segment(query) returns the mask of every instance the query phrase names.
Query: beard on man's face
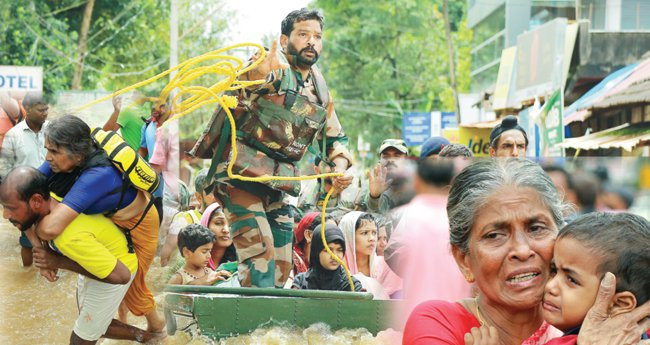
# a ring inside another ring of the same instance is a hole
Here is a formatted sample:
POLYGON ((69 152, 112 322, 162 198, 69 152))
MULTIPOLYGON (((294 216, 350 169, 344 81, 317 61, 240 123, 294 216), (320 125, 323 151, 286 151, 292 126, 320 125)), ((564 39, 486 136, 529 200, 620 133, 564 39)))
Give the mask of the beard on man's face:
POLYGON ((27 220, 23 222, 20 222, 14 219, 9 219, 9 221, 21 231, 25 231, 31 228, 38 220, 39 216, 31 211, 31 209, 30 208, 28 215, 27 220))
POLYGON ((319 55, 312 45, 309 45, 298 52, 294 45, 289 42, 287 48, 290 55, 296 56, 295 64, 300 67, 310 67, 316 63, 319 59, 319 55), (313 55, 313 57, 307 57, 303 54, 310 51, 313 55))

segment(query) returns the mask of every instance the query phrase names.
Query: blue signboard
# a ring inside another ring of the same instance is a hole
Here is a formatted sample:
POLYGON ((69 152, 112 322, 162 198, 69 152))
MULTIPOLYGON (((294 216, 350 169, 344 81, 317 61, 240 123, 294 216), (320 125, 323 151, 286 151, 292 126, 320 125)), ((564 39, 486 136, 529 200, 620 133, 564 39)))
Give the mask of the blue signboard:
POLYGON ((456 121, 455 112, 441 112, 441 127, 442 129, 449 128, 457 128, 458 126, 457 122, 456 121))
POLYGON ((403 113, 402 137, 407 146, 415 146, 420 145, 426 141, 431 135, 431 113, 417 112, 403 113))

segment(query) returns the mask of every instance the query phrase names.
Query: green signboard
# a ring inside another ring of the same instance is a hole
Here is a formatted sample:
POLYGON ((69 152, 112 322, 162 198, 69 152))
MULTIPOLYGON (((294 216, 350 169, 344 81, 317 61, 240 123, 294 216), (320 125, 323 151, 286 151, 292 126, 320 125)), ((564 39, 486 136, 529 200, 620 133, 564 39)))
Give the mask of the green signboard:
POLYGON ((559 157, 564 156, 564 149, 555 146, 564 140, 563 111, 563 93, 561 89, 559 89, 550 96, 547 99, 539 115, 539 125, 542 138, 540 156, 545 157, 559 157))

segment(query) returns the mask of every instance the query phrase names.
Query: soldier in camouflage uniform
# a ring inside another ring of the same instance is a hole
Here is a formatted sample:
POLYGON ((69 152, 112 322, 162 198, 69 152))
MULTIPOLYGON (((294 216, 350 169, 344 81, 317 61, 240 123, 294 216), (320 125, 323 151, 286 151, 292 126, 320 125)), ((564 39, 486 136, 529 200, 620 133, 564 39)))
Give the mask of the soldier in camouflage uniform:
MULTIPOLYGON (((302 9, 291 13, 282 21, 282 34, 279 40, 283 51, 278 51, 276 41, 263 61, 255 68, 240 77, 244 80, 255 80, 266 79, 266 83, 247 88, 239 96, 239 106, 233 111, 237 125, 237 145, 238 155, 232 171, 236 174, 254 177, 266 175, 283 176, 297 176, 296 162, 300 160, 309 145, 316 139, 325 157, 335 172, 344 172, 351 164, 352 160, 347 147, 347 140, 333 107, 333 103, 321 74, 315 66, 322 48, 322 16, 316 11, 302 9)), ((216 195, 223 204, 233 235, 233 241, 237 250, 239 279, 242 286, 267 287, 282 287, 288 279, 292 266, 293 220, 283 199, 285 192, 296 197, 300 190, 300 181, 274 181, 262 183, 242 181, 228 178, 226 168, 232 156, 229 143, 216 169, 216 195)), ((352 176, 347 175, 332 179, 333 187, 342 190, 351 184, 352 176)), ((213 135, 208 131, 204 132, 204 138, 213 135)), ((194 148, 201 146, 202 137, 194 148)))

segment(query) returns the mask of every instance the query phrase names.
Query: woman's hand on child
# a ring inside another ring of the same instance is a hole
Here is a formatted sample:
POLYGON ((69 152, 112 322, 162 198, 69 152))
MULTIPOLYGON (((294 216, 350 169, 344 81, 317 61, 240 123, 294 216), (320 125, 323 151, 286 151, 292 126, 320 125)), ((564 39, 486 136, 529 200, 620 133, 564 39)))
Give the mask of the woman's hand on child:
POLYGON ((615 293, 616 285, 616 278, 612 273, 607 272, 600 285, 596 300, 594 304, 587 314, 581 327, 577 342, 578 345, 588 344, 591 345, 607 345, 611 344, 626 345, 646 344, 646 342, 639 342, 643 334, 650 326, 650 301, 629 312, 610 317, 608 310, 615 293))
POLYGON ((471 333, 466 333, 464 337, 464 341, 465 345, 499 345, 497 329, 491 326, 484 325, 479 328, 475 327, 471 329, 471 333))

